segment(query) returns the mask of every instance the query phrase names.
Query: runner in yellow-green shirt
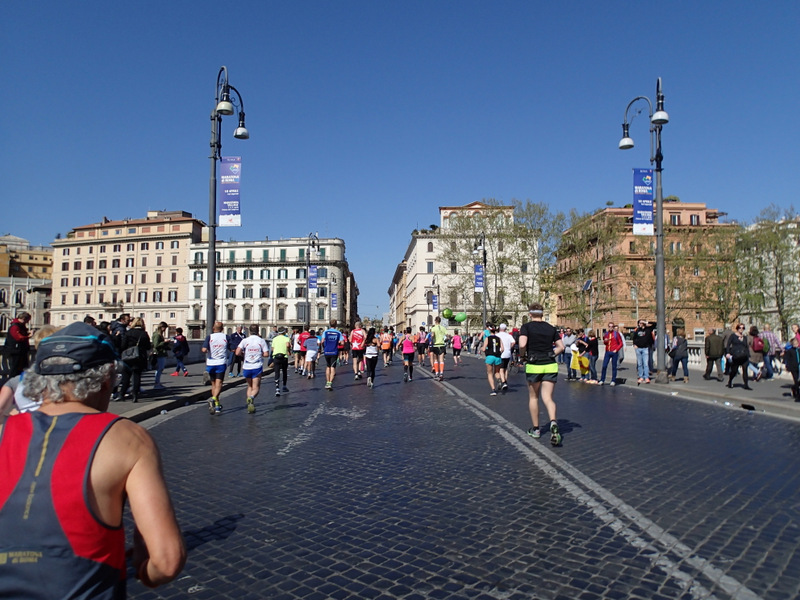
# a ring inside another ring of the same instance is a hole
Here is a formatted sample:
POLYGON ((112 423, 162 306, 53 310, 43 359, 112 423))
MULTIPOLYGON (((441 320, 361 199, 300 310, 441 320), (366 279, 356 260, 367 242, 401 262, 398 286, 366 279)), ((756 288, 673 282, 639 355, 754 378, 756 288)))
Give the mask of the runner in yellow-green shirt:
POLYGON ((440 381, 443 380, 444 365, 447 329, 441 325, 441 319, 438 315, 435 319, 435 324, 431 329, 431 349, 434 377, 440 381))

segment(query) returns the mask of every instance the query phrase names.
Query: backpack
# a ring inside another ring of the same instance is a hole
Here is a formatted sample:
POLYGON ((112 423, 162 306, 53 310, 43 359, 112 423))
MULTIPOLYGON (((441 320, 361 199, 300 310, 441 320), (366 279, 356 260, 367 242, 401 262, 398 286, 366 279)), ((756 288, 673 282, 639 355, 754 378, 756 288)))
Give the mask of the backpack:
POLYGON ((769 354, 771 350, 771 346, 769 340, 765 338, 762 341, 763 349, 763 353, 768 354, 769 354))
POLYGON ((754 351, 757 352, 764 352, 764 343, 761 337, 757 336, 754 336, 753 340, 753 344, 752 346, 754 351))

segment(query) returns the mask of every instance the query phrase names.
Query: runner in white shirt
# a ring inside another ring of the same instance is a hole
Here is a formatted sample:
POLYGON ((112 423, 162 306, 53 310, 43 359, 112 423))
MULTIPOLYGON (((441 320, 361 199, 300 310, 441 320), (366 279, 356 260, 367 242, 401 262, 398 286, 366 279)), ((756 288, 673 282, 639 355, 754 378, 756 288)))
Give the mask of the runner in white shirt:
POLYGON ((258 334, 258 325, 252 324, 249 328, 250 336, 241 341, 235 352, 239 356, 244 356, 243 374, 247 381, 247 409, 250 414, 255 413, 255 406, 254 401, 260 390, 261 378, 263 368, 264 358, 268 356, 269 352, 267 344, 258 334))
POLYGON ((224 326, 222 322, 216 321, 213 325, 211 334, 207 336, 201 349, 206 356, 206 369, 211 381, 211 397, 209 400, 209 412, 213 415, 219 415, 222 410, 222 406, 219 400, 226 368, 227 360, 227 337, 223 332, 224 326))
POLYGON ((311 335, 304 341, 304 345, 306 353, 305 364, 306 365, 307 377, 309 379, 315 378, 315 372, 319 346, 319 339, 313 331, 311 335))
POLYGON ((503 346, 503 351, 501 355, 501 363, 499 371, 499 375, 501 383, 500 390, 504 392, 508 389, 507 379, 508 377, 508 367, 512 354, 515 343, 514 337, 507 332, 507 325, 503 323, 499 325, 499 331, 495 334, 502 340, 503 346))

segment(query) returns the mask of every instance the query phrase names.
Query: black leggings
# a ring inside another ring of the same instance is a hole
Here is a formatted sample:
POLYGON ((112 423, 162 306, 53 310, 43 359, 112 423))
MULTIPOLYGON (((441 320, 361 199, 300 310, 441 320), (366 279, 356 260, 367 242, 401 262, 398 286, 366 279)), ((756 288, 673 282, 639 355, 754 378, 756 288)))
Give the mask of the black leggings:
POLYGON ((744 385, 748 386, 748 369, 749 357, 745 356, 745 357, 732 359, 730 366, 728 386, 732 384, 733 380, 737 374, 739 368, 741 365, 744 385))
POLYGON ((273 356, 273 366, 276 386, 280 385, 280 378, 282 372, 282 380, 284 387, 287 382, 288 363, 288 359, 284 354, 279 356, 273 356))
POLYGON ((378 357, 365 357, 366 365, 366 374, 368 378, 372 378, 374 381, 376 368, 378 361, 378 357))

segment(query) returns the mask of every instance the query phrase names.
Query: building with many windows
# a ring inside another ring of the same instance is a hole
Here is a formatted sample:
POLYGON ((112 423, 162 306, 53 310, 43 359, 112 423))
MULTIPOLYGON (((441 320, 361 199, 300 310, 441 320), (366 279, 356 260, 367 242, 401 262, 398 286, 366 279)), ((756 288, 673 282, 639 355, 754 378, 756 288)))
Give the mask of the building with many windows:
MULTIPOLYGON (((352 325, 357 318, 357 303, 358 289, 346 259, 344 241, 338 238, 314 239, 297 237, 275 240, 216 242, 217 262, 216 284, 217 318, 223 321, 228 332, 238 325, 258 324, 263 335, 273 326, 302 326, 308 321, 313 328, 324 327, 334 318, 343 326, 352 325), (316 289, 309 289, 309 267, 316 267, 316 289)), ((189 281, 187 286, 191 313, 187 323, 192 338, 200 337, 205 328, 208 243, 204 242, 190 244, 189 281)))
POLYGON ((156 323, 164 321, 172 327, 185 327, 190 313, 187 295, 189 271, 189 245, 200 240, 204 224, 185 211, 148 211, 146 218, 115 220, 104 219, 98 223, 76 227, 64 238, 53 241, 53 284, 51 322, 57 326, 67 325, 90 315, 98 321, 115 319, 124 312, 144 319, 147 330, 151 331, 156 323))
MULTIPOLYGON (((559 250, 555 278, 557 297, 557 321, 560 326, 595 328, 602 331, 607 321, 614 321, 624 333, 636 328, 638 319, 656 322, 655 236, 633 235, 633 207, 629 206, 599 210, 564 232, 559 250)), ((667 198, 663 205, 664 236, 666 324, 670 336, 679 326, 684 328, 688 338, 702 341, 707 328, 724 326, 738 312, 738 291, 735 284, 737 268, 734 249, 739 229, 736 225, 721 222, 719 218, 725 214, 702 203, 689 203, 667 198)))
POLYGON ((22 311, 28 312, 32 317, 29 326, 33 331, 50 322, 51 278, 53 249, 49 247, 33 246, 25 239, 11 235, 0 236, 0 336, 4 336, 12 320, 22 311))
POLYGON ((435 317, 448 308, 455 314, 466 313, 468 319, 461 324, 449 319, 449 327, 470 331, 481 330, 484 310, 487 319, 519 326, 527 317, 527 305, 539 296, 538 263, 536 259, 537 243, 533 233, 515 224, 513 207, 473 202, 463 206, 439 206, 440 225, 413 231, 410 242, 402 261, 398 264, 389 288, 389 324, 398 329, 432 324, 435 317), (483 268, 484 292, 476 291, 476 266, 483 268))

